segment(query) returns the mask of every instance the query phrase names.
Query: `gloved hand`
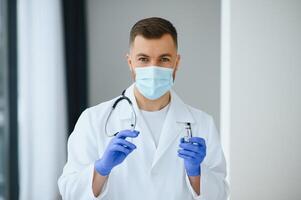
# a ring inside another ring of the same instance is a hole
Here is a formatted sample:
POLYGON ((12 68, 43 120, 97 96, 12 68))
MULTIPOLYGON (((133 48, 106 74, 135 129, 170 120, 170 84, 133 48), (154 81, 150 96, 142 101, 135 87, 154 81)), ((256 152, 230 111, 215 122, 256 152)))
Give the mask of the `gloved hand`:
POLYGON ((198 176, 201 174, 201 170, 200 165, 203 161, 206 155, 206 146, 205 141, 203 138, 197 137, 192 137, 188 140, 190 141, 185 143, 184 138, 181 138, 179 146, 181 149, 178 150, 178 156, 184 159, 184 165, 188 176, 198 176))
POLYGON ((134 138, 138 136, 140 132, 133 130, 135 131, 127 130, 123 130, 118 133, 110 142, 105 151, 103 155, 100 159, 96 161, 94 166, 96 171, 101 175, 103 176, 107 176, 111 171, 114 167, 123 162, 124 159, 135 149, 136 149, 136 145, 126 140, 124 140, 128 137, 134 138))

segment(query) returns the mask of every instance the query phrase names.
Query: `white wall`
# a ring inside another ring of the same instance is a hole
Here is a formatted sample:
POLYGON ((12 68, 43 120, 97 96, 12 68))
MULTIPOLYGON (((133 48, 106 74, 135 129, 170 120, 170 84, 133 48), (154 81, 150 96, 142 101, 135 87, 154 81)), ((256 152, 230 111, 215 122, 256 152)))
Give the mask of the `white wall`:
POLYGON ((133 0, 130 1, 118 0, 111 1, 87 0, 88 28, 88 48, 89 52, 88 56, 89 64, 89 104, 94 105, 106 100, 110 99, 120 94, 122 90, 130 84, 130 76, 125 57, 128 47, 129 32, 134 23, 142 18, 154 16, 167 17, 176 27, 179 34, 179 52, 182 56, 182 61, 175 85, 175 89, 186 102, 213 115, 216 121, 217 126, 219 127, 220 97, 220 0, 193 0, 189 1, 175 0, 162 1, 158 0, 149 1, 133 0))
POLYGON ((231 36, 230 92, 230 155, 232 200, 265 200, 269 199, 278 200, 297 200, 301 198, 301 158, 300 154, 301 142, 301 77, 301 0, 230 0, 230 24, 231 36))
POLYGON ((227 52, 223 52, 221 83, 219 66, 220 58, 220 1, 215 0, 193 1, 137 1, 107 1, 87 0, 89 48, 89 63, 90 105, 94 105, 117 95, 127 85, 131 82, 126 62, 124 57, 127 51, 129 31, 134 22, 142 18, 152 16, 161 16, 171 20, 177 28, 179 33, 180 54, 182 55, 182 63, 176 83, 176 89, 187 102, 214 115, 218 125, 220 113, 219 104, 220 82, 223 89, 222 93, 223 119, 222 126, 225 130, 226 141, 230 157, 231 191, 233 200, 270 199, 277 200, 284 199, 295 200, 300 199, 301 163, 300 149, 301 145, 301 125, 299 121, 301 114, 301 11, 301 1, 295 0, 223 0, 223 5, 229 8, 226 18, 222 18, 228 23, 223 28, 223 37, 227 52))

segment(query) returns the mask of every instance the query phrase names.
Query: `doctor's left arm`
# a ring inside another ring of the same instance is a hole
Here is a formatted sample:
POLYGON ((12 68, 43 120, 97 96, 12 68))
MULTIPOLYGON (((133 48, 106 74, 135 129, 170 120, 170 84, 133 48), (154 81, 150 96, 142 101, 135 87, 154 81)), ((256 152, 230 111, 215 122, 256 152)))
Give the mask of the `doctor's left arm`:
POLYGON ((207 159, 204 163, 205 167, 204 168, 204 173, 201 180, 203 183, 201 188, 207 191, 204 194, 204 199, 217 200, 227 200, 229 195, 229 186, 226 180, 227 173, 226 162, 223 150, 222 149, 221 143, 218 132, 212 117, 209 117, 209 134, 207 148, 207 159))
POLYGON ((200 200, 227 200, 229 193, 229 188, 228 183, 226 180, 227 171, 226 173, 226 163, 223 151, 221 145, 218 133, 212 117, 208 117, 208 130, 209 134, 207 140, 207 153, 206 157, 204 161, 201 165, 202 171, 201 169, 200 189, 201 191, 199 195, 194 191, 190 183, 189 177, 186 175, 186 181, 189 187, 189 188, 193 195, 193 199, 200 200))
POLYGON ((58 181, 59 189, 62 196, 64 200, 72 200, 77 199, 81 200, 92 199, 101 199, 105 196, 106 192, 106 183, 100 196, 96 198, 93 193, 92 186, 93 177, 94 171, 94 162, 99 159, 98 150, 99 145, 97 141, 99 141, 97 137, 100 134, 94 126, 93 126, 90 114, 88 109, 82 113, 75 126, 74 130, 70 136, 68 140, 68 158, 62 174, 58 181))

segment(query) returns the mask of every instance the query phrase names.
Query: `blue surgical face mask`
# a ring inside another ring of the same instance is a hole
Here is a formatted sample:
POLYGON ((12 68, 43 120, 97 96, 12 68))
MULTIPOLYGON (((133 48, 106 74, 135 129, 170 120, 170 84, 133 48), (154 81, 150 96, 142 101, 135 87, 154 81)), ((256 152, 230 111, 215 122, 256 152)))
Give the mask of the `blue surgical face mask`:
POLYGON ((156 66, 148 66, 144 67, 136 67, 135 70, 136 77, 135 78, 136 83, 135 84, 140 93, 145 97, 149 99, 154 100, 159 98, 169 91, 173 85, 173 70, 172 68, 168 68, 156 66))

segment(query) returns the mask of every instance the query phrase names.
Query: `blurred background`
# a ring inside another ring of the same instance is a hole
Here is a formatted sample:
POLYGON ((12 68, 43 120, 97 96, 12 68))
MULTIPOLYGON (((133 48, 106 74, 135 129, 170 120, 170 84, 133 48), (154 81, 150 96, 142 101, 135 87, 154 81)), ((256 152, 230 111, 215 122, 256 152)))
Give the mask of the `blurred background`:
POLYGON ((58 191, 57 180, 66 161, 66 142, 79 116, 84 109, 117 96, 132 83, 125 56, 128 51, 129 32, 134 23, 143 18, 155 16, 166 18, 177 28, 181 61, 175 85, 175 89, 185 102, 212 115, 220 132, 220 137, 227 160, 231 195, 230 199, 237 200, 265 199, 283 200, 281 199, 300 200, 301 164, 301 119, 301 0, 198 0, 184 1, 178 0, 152 1, 130 0, 126 1, 118 0, 109 1, 101 0, 0 0, 0 200, 10 200, 61 199, 58 191))

